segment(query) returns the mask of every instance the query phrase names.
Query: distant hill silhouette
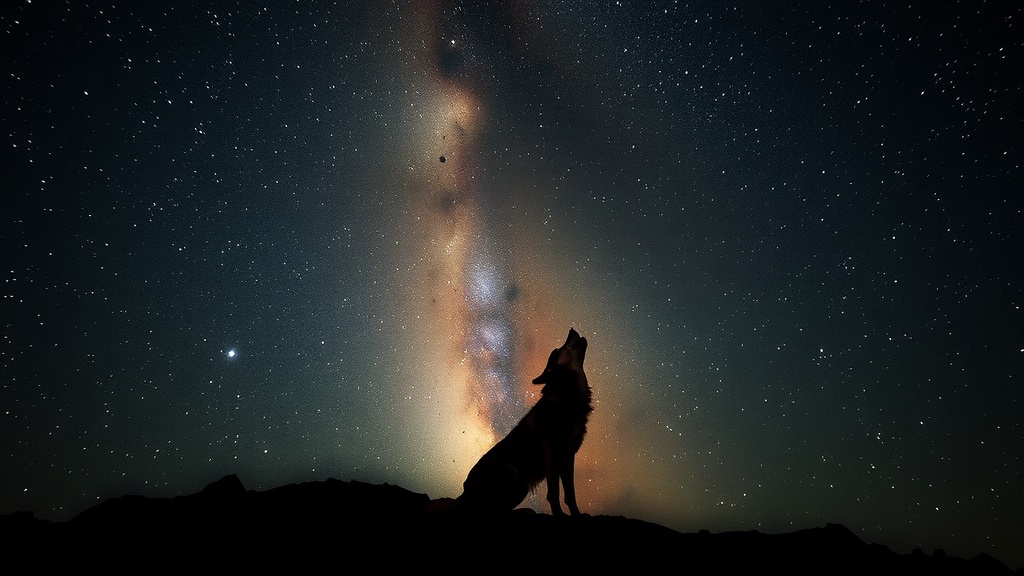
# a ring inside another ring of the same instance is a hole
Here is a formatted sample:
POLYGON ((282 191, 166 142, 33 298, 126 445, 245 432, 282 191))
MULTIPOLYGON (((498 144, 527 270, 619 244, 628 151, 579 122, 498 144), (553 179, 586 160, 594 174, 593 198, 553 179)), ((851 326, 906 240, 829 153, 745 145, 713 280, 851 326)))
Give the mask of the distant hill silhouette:
POLYGON ((230 474, 193 495, 172 498, 120 497, 100 503, 62 524, 36 519, 30 512, 0 516, 6 563, 24 567, 98 567, 146 572, 171 568, 231 569, 246 568, 351 568, 368 564, 374 568, 414 567, 423 569, 546 572, 554 568, 670 571, 681 573, 764 573, 778 569, 787 574, 1012 574, 1010 569, 984 553, 968 560, 944 555, 896 554, 884 546, 865 543, 844 526, 835 524, 775 536, 754 531, 686 534, 640 520, 609 516, 558 518, 525 510, 489 515, 434 511, 429 497, 396 486, 329 480, 289 485, 261 492, 246 490, 237 476, 230 474))

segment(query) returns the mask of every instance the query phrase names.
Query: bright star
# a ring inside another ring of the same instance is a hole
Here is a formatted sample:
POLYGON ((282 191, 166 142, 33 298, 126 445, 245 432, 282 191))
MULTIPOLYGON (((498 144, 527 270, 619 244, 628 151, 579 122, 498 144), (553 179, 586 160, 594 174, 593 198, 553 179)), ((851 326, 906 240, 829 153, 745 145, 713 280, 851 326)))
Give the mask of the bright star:
POLYGON ((237 355, 237 350, 232 348, 228 350, 226 354, 229 359, 234 359, 237 355))

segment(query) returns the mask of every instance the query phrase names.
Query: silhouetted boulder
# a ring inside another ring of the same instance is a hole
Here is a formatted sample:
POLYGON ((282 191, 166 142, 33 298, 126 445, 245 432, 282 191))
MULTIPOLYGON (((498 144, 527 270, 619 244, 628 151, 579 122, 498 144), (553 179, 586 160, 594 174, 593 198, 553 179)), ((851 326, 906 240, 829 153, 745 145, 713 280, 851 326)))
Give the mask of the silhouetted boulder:
POLYGON ((246 489, 237 475, 232 474, 226 476, 219 480, 206 486, 200 493, 201 497, 224 498, 240 497, 246 495, 246 489))

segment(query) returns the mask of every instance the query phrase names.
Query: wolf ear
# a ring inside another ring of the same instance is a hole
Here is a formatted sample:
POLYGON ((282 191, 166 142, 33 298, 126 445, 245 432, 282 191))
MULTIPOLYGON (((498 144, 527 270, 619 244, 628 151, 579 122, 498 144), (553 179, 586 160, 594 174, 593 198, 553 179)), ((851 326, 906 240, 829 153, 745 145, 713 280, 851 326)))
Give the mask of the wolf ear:
POLYGON ((553 373, 558 363, 560 349, 554 349, 549 356, 547 364, 541 375, 535 378, 532 382, 534 384, 540 384, 548 382, 550 377, 553 373))

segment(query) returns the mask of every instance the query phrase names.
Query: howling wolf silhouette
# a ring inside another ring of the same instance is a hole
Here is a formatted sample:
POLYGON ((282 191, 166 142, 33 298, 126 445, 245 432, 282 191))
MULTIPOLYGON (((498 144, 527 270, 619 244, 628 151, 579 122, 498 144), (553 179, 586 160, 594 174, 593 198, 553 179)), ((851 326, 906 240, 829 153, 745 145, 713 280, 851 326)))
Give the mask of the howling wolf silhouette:
POLYGON ((585 435, 588 416, 592 411, 591 392, 583 367, 588 342, 572 328, 562 347, 552 350, 543 373, 532 381, 543 386, 540 399, 514 428, 482 457, 470 471, 464 485, 464 492, 455 501, 457 508, 486 511, 510 510, 520 504, 531 490, 543 479, 547 480, 547 500, 554 515, 563 515, 559 500, 559 479, 564 489, 566 505, 573 516, 579 515, 574 486, 574 459, 585 435))

